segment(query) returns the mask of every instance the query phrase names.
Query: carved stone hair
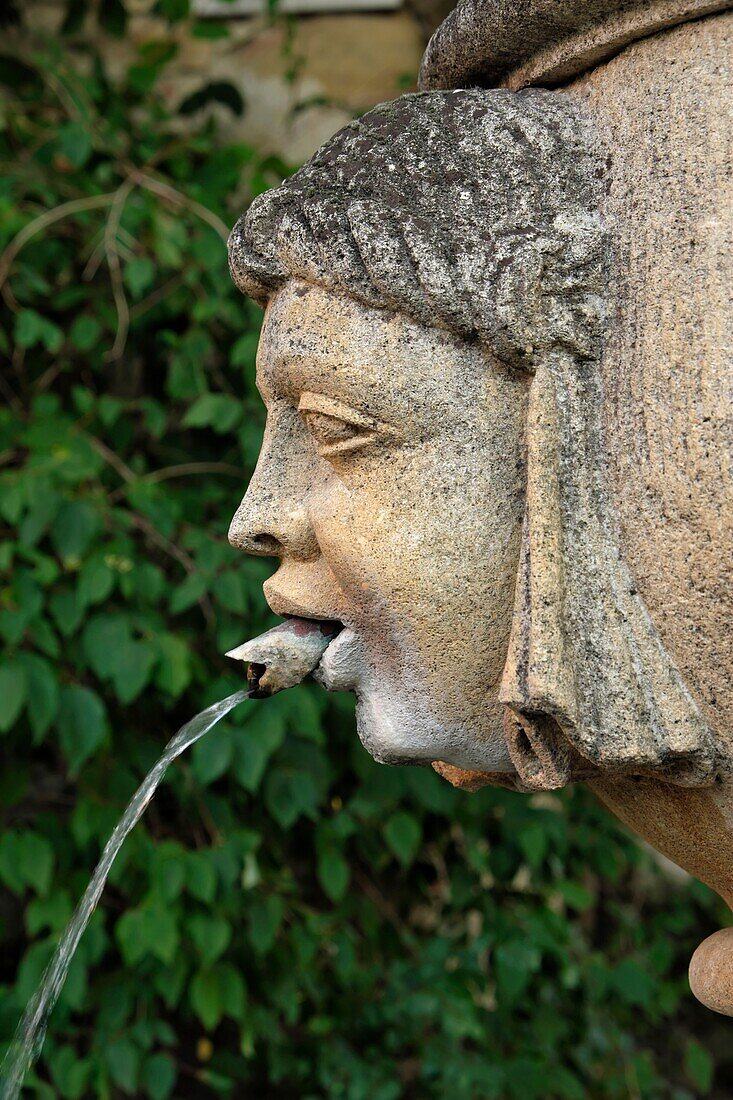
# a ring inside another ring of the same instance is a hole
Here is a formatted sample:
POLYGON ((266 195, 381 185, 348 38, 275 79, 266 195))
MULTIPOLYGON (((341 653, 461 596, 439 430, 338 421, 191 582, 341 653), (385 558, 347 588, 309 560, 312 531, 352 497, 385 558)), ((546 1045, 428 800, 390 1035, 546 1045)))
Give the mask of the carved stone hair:
POLYGON ((712 734, 661 642, 618 550, 605 488, 599 368, 608 288, 607 263, 609 236, 600 216, 604 167, 601 145, 577 106, 551 92, 480 90, 426 92, 379 106, 338 133, 294 176, 256 200, 230 235, 230 264, 236 284, 262 305, 291 277, 343 293, 369 306, 405 312, 414 319, 480 341, 493 356, 532 373, 527 430, 527 495, 513 624, 499 699, 506 705, 505 738, 522 787, 553 788, 598 772, 654 774, 676 784, 699 785, 714 781, 717 758, 712 734))
POLYGON ((424 324, 445 327, 468 338, 477 337, 504 361, 531 369, 538 353, 559 342, 586 356, 595 353, 600 333, 604 271, 604 236, 598 213, 597 165, 585 154, 586 128, 573 108, 551 93, 462 90, 410 95, 380 106, 340 131, 299 171, 278 188, 259 196, 233 230, 230 241, 231 270, 238 287, 262 303, 291 276, 345 293, 369 306, 403 311, 424 324))

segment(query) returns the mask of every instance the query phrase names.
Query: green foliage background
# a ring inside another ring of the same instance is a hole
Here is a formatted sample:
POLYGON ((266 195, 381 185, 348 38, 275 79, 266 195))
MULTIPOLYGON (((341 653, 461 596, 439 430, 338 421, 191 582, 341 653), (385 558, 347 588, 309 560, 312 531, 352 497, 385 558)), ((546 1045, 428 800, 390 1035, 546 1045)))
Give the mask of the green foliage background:
MULTIPOLYGON (((74 964, 27 1095, 45 1098, 271 1097, 340 1100, 674 1098, 733 1095, 733 1055, 725 1023, 694 1004, 685 982, 686 963, 694 946, 725 919, 720 904, 699 884, 675 882, 579 788, 557 796, 520 797, 501 791, 457 793, 428 769, 378 767, 356 742, 350 699, 327 695, 310 685, 263 704, 245 704, 175 768, 125 848, 74 964)), ((220 146, 214 127, 168 116, 156 94, 156 82, 176 47, 144 44, 121 86, 112 87, 88 43, 76 35, 73 57, 60 46, 31 41, 2 58, 0 225, 2 408, 0 412, 0 731, 2 739, 0 870, 0 1039, 7 1041, 124 805, 174 730, 193 713, 242 683, 221 653, 270 624, 260 589, 270 565, 229 548, 225 531, 256 458, 264 415, 253 384, 259 312, 230 286, 222 236, 250 195, 278 181, 286 168, 244 146, 220 146)), ((124 11, 111 1, 98 8, 107 32, 125 34, 124 11)), ((187 20, 186 4, 165 0, 160 11, 192 33, 209 33, 187 20)), ((211 97, 241 107, 228 87, 203 88, 192 110, 211 97)), ((71 4, 67 30, 78 32, 79 5, 71 4)))

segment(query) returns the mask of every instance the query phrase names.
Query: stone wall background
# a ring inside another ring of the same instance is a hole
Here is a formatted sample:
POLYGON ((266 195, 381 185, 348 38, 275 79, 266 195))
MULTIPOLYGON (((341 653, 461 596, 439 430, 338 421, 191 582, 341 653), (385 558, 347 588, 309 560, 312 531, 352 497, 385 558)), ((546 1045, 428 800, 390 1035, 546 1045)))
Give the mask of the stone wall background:
MULTIPOLYGON (((277 154, 290 163, 299 164, 349 119, 378 103, 414 89, 420 61, 426 40, 451 6, 450 0, 421 0, 395 11, 350 12, 282 17, 257 16, 205 21, 206 29, 226 28, 227 36, 207 38, 192 36, 190 22, 179 23, 172 29, 169 23, 153 14, 155 0, 123 0, 130 20, 124 37, 118 38, 100 31, 96 21, 87 18, 82 32, 101 53, 111 76, 121 78, 138 57, 140 48, 157 41, 177 40, 178 52, 154 90, 173 109, 206 82, 227 80, 237 88, 246 103, 241 117, 224 107, 206 107, 219 113, 222 139, 250 143, 261 152, 277 154)), ((30 0, 22 5, 21 18, 25 29, 58 37, 66 9, 64 0, 30 0)))

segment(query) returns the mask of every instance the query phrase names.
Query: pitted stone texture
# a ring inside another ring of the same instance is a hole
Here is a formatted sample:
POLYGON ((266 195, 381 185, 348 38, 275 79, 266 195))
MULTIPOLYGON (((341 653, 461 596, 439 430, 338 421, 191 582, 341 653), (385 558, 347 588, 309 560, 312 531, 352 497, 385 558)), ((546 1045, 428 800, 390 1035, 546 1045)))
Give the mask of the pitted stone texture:
POLYGON ((697 948, 690 963, 689 976, 691 989, 697 998, 710 1009, 728 1016, 733 1016, 733 928, 726 928, 709 937, 697 948))
MULTIPOLYGON (((612 159, 604 208, 616 227, 614 262, 618 307, 602 366, 604 393, 604 432, 608 484, 619 547, 665 647, 718 739, 723 781, 708 791, 683 791, 637 780, 600 781, 592 785, 599 797, 632 828, 733 903, 733 639, 730 596, 733 592, 730 375, 733 338, 731 306, 733 211, 730 164, 731 102, 729 66, 733 39, 733 15, 724 14, 684 25, 639 42, 565 89, 594 115, 612 159)), ((711 1008, 733 1014, 733 986, 722 977, 733 973, 733 943, 730 933, 703 944, 691 970, 694 993, 711 1008)))
POLYGON ((504 745, 498 687, 505 660, 522 523, 523 425, 526 414, 527 377, 491 361, 481 348, 439 328, 424 327, 402 314, 366 308, 351 298, 291 279, 273 297, 267 309, 258 356, 258 385, 268 408, 268 425, 257 469, 230 529, 230 541, 247 552, 279 556, 280 566, 263 588, 274 613, 341 621, 346 627, 327 649, 316 676, 328 688, 357 694, 357 730, 368 750, 380 761, 426 763, 445 755, 462 766, 511 773, 512 765, 504 745))
POLYGON ((578 112, 549 93, 532 91, 518 95, 501 91, 436 93, 408 96, 380 106, 343 129, 283 186, 259 196, 231 233, 230 268, 239 288, 262 303, 292 276, 349 294, 368 306, 400 310, 429 326, 439 324, 468 338, 479 337, 500 359, 529 368, 540 353, 561 342, 587 357, 597 355, 602 322, 604 232, 597 216, 598 167, 586 153, 591 139, 578 112))
MULTIPOLYGON (((608 235, 599 213, 608 161, 583 115, 567 99, 548 92, 464 91, 408 96, 374 110, 336 135, 299 173, 255 202, 231 233, 230 253, 233 275, 240 288, 262 302, 276 301, 296 279, 363 303, 364 315, 333 302, 331 313, 349 327, 342 337, 326 309, 310 318, 309 299, 302 295, 302 315, 324 343, 345 341, 342 358, 370 380, 375 360, 393 360, 378 389, 387 395, 408 383, 414 400, 440 376, 442 357, 419 332, 441 327, 466 343, 466 369, 490 373, 497 359, 532 376, 526 420, 527 461, 523 527, 510 638, 498 696, 511 715, 504 744, 524 789, 551 789, 595 771, 659 775, 672 782, 693 786, 713 782, 718 764, 712 735, 659 640, 616 545, 605 493, 599 368, 606 311, 613 308, 607 267, 608 235), (379 331, 378 313, 413 319, 414 362, 408 363, 398 344, 360 355, 359 342, 369 344, 368 323, 379 331), (487 352, 486 363, 469 364, 472 346, 487 352)), ((437 511, 436 519, 414 518, 403 489, 395 488, 411 529, 393 536, 410 544, 412 525, 436 557, 466 526, 437 511)), ((444 423, 467 421, 466 396, 451 380, 444 395, 444 423)), ((267 325, 264 355, 298 319, 292 307, 286 320, 267 325)), ((486 751, 449 750, 443 761, 477 769, 486 751)), ((455 439, 447 435, 442 459, 445 481, 460 468, 455 439)), ((485 583, 477 574, 463 586, 467 605, 485 583)), ((440 667, 433 662, 416 677, 424 692, 440 667)), ((456 638, 459 634, 458 604, 451 603, 447 621, 456 638)), ((470 515, 478 539, 491 512, 470 515)), ((487 469, 492 467, 490 440, 485 438, 487 469)), ((399 553, 407 575, 411 556, 399 553)), ((492 536, 506 541, 499 525, 492 536)))
POLYGON ((325 687, 356 691, 359 733, 378 760, 434 762, 449 780, 472 789, 483 781, 546 791, 576 778, 586 780, 610 808, 667 855, 733 902, 733 748, 727 711, 731 663, 724 534, 726 451, 722 321, 730 279, 718 112, 729 19, 717 16, 642 41, 563 92, 456 91, 413 96, 385 105, 336 135, 301 173, 256 203, 232 234, 231 267, 240 287, 268 307, 258 366, 270 419, 260 464, 231 530, 236 545, 282 558, 265 591, 275 612, 334 617, 347 625, 323 658, 325 687))
POLYGON ((422 61, 419 82, 421 90, 477 86, 519 88, 530 85, 556 85, 610 58, 631 43, 666 28, 728 8, 731 0, 558 0, 528 0, 520 4, 513 0, 461 0, 431 38, 422 61))
POLYGON ((733 634, 730 617, 733 588, 731 444, 731 360, 733 348, 733 191, 730 164, 733 125, 728 68, 733 43, 733 14, 688 24, 639 43, 566 90, 593 113, 612 158, 604 207, 615 228, 614 269, 618 305, 603 362, 605 452, 611 497, 622 553, 662 639, 707 718, 733 757, 733 634))

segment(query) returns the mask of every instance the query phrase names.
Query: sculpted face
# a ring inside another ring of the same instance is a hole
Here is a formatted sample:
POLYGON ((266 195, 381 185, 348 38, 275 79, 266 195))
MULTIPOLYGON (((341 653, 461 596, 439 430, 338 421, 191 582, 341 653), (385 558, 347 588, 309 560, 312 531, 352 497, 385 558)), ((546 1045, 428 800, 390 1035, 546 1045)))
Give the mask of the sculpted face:
MULTIPOLYGON (((264 593, 275 613, 343 622, 314 673, 327 688, 355 692, 359 735, 376 759, 391 762, 444 762, 441 774, 461 786, 500 782, 526 790, 553 790, 582 779, 631 827, 726 898, 733 899, 729 739, 709 681, 698 679, 697 697, 685 682, 676 622, 703 605, 689 572, 703 483, 700 455, 673 473, 685 506, 658 511, 670 479, 669 448, 652 442, 690 414, 694 372, 674 370, 678 358, 654 345, 645 374, 638 301, 652 322, 671 254, 648 234, 648 209, 638 198, 639 159, 617 162, 586 110, 590 100, 538 89, 473 89, 426 92, 381 105, 339 131, 301 170, 255 200, 231 232, 230 267, 237 287, 267 309, 258 362, 259 384, 269 415, 260 462, 229 534, 235 546, 281 560, 264 593), (623 538, 637 539, 631 513, 646 501, 651 526, 641 527, 640 583, 624 551, 623 538), (654 618, 664 623, 677 655, 667 650, 654 618), (638 411, 659 411, 657 435, 638 411)), ((732 1013, 730 990, 715 975, 730 975, 730 951, 704 951, 693 983, 703 1002, 732 1013)), ((694 626, 694 653, 716 654, 719 631, 694 626)), ((669 127, 660 121, 657 99, 644 133, 667 150, 669 127)), ((710 531, 698 527, 706 547, 720 527, 719 496, 713 496, 710 531)), ((710 448, 714 484, 719 487, 717 450, 710 448)), ((679 330, 697 342, 696 318, 679 330)), ((706 591, 720 603, 717 571, 706 591)))
POLYGON ((476 771, 510 771, 497 693, 507 649, 519 552, 524 493, 524 430, 528 379, 492 360, 484 350, 443 330, 422 326, 401 314, 366 308, 353 300, 292 279, 269 301, 258 356, 258 385, 269 414, 262 450, 253 480, 231 524, 230 541, 249 553, 280 557, 280 566, 264 588, 269 605, 276 614, 340 620, 346 627, 327 650, 316 676, 326 688, 356 693, 358 733, 375 758, 388 762, 444 761, 476 771))

